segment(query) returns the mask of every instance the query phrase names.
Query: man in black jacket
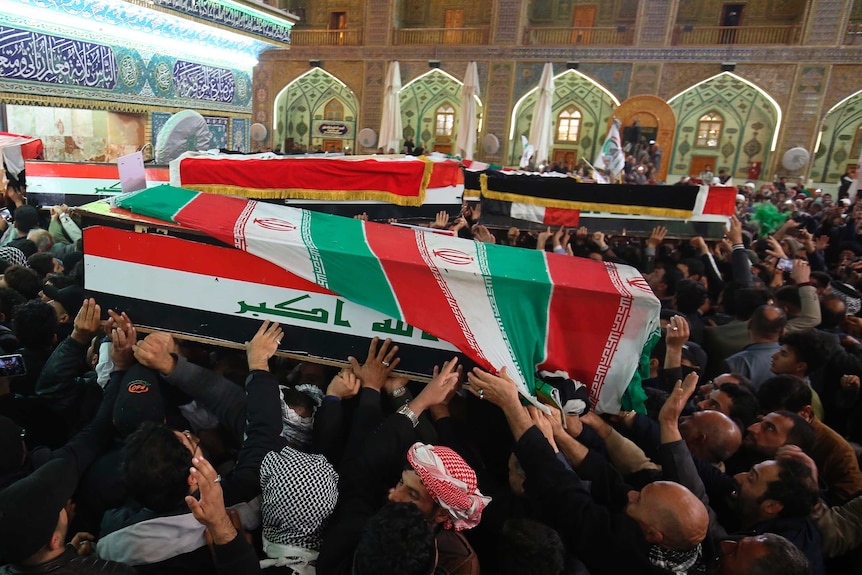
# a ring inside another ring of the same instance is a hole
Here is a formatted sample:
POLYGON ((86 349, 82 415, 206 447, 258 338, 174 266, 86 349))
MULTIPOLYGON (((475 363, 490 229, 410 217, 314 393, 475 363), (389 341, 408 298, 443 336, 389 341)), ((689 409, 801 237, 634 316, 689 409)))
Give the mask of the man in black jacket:
POLYGON ((552 432, 546 418, 532 407, 532 414, 522 407, 515 384, 508 378, 492 375, 476 368, 468 376, 470 391, 479 398, 487 400, 503 409, 516 442, 514 452, 526 473, 525 491, 545 522, 557 530, 570 549, 593 575, 625 573, 667 573, 687 570, 700 560, 700 544, 706 536, 708 517, 705 506, 686 488, 676 483, 660 481, 649 484, 640 492, 628 489, 610 466, 573 439, 559 436, 559 442, 568 441, 559 447, 578 471, 593 481, 592 495, 584 488, 578 474, 566 468, 556 456, 549 440, 552 432), (601 496, 601 503, 594 499, 601 496))

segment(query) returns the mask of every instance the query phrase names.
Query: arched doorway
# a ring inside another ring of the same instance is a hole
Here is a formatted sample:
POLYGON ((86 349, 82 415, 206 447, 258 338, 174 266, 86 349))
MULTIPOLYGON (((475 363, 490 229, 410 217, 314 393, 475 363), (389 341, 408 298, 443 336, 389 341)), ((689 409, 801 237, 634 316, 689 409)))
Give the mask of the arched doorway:
MULTIPOLYGON (((436 151, 448 154, 453 154, 461 118, 462 82, 446 72, 435 68, 406 83, 399 92, 404 141, 412 137, 416 146, 428 151, 436 151)), ((481 100, 477 95, 477 124, 480 132, 483 106, 481 100)))
MULTIPOLYGON (((564 161, 571 166, 582 158, 592 162, 601 148, 607 133, 607 125, 620 103, 612 93, 592 79, 576 70, 569 69, 554 77, 554 94, 552 110, 554 142, 551 148, 549 161, 564 161), (572 129, 577 122, 577 130, 572 129)), ((529 135, 533 112, 538 96, 538 85, 523 96, 514 106, 509 136, 508 164, 517 165, 523 152, 521 137, 529 135)))
POLYGON ((646 141, 655 140, 662 151, 662 160, 657 178, 658 182, 667 180, 669 161, 669 152, 673 147, 676 124, 676 117, 670 106, 659 97, 650 95, 638 95, 630 98, 622 102, 614 112, 614 116, 620 120, 623 132, 621 136, 625 147, 627 133, 637 119, 643 137, 646 141))
POLYGON ((670 99, 669 104, 677 118, 677 125, 675 143, 669 156, 669 176, 697 175, 705 164, 709 164, 715 173, 725 168, 736 180, 756 179, 769 179, 773 176, 767 172, 776 147, 782 112, 776 101, 766 92, 747 80, 730 72, 723 72, 693 86, 670 99))
POLYGON ((350 152, 355 149, 356 121, 358 109, 358 101, 354 93, 339 79, 320 68, 313 68, 287 85, 275 98, 274 110, 273 147, 279 147, 286 153, 317 152, 350 152))
POLYGON ((836 183, 849 167, 857 165, 862 149, 862 90, 841 101, 830 109, 824 117, 814 154, 815 159, 810 177, 816 182, 836 183))

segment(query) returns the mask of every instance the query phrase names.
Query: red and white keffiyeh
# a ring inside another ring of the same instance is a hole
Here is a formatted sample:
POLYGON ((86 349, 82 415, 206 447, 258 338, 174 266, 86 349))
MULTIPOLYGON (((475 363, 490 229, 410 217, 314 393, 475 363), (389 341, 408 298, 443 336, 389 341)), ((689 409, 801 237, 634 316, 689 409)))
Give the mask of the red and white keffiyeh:
POLYGON ((491 502, 491 498, 485 496, 478 490, 476 474, 460 455, 447 447, 428 445, 418 442, 409 449, 407 456, 409 463, 420 477, 425 487, 434 501, 448 512, 450 519, 446 521, 444 527, 459 531, 473 528, 479 523, 483 509, 491 502))

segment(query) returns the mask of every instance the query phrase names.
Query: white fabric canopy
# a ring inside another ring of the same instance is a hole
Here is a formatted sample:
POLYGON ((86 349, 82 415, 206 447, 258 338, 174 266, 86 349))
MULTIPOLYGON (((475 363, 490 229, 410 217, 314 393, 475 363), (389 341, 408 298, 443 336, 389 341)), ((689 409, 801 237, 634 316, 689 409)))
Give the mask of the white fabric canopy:
POLYGON ((545 63, 538 89, 538 96, 533 113, 529 136, 529 143, 534 146, 535 150, 533 157, 537 165, 549 161, 549 157, 552 135, 552 106, 554 91, 553 64, 545 63))
POLYGON ((472 160, 477 140, 477 104, 475 96, 479 96, 480 91, 476 61, 472 61, 468 64, 462 89, 461 114, 459 121, 459 128, 456 143, 456 150, 462 159, 472 160))
POLYGON ((399 92, 402 86, 399 61, 391 62, 386 75, 382 118, 378 145, 387 153, 391 148, 398 154, 401 149, 401 141, 403 133, 399 96, 399 92))
POLYGON ((17 178, 19 174, 23 171, 25 167, 21 149, 21 145, 37 140, 38 138, 5 133, 0 133, 0 157, 5 165, 9 175, 17 178))

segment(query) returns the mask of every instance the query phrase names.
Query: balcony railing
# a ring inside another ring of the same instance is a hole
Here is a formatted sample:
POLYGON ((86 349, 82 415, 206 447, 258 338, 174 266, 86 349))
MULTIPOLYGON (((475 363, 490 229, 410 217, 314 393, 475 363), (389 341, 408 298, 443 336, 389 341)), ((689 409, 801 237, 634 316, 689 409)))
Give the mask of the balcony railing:
POLYGON ((634 40, 634 28, 623 26, 617 27, 567 27, 563 28, 553 27, 543 27, 525 28, 523 40, 524 45, 566 45, 577 44, 600 45, 632 45, 634 40))
POLYGON ((706 45, 739 44, 749 45, 762 44, 796 44, 799 38, 800 26, 796 25, 770 26, 740 26, 736 27, 714 26, 685 26, 677 26, 674 31, 673 45, 706 45))
POLYGON ((847 27, 846 34, 844 41, 844 44, 862 44, 862 22, 850 22, 847 27))
POLYGON ((291 44, 297 46, 356 46, 361 45, 362 37, 361 30, 357 29, 331 30, 326 30, 294 29, 291 34, 291 44))
POLYGON ((489 27, 464 27, 460 28, 404 28, 396 29, 394 35, 394 43, 398 45, 419 45, 442 44, 477 45, 487 44, 489 40, 489 27))

